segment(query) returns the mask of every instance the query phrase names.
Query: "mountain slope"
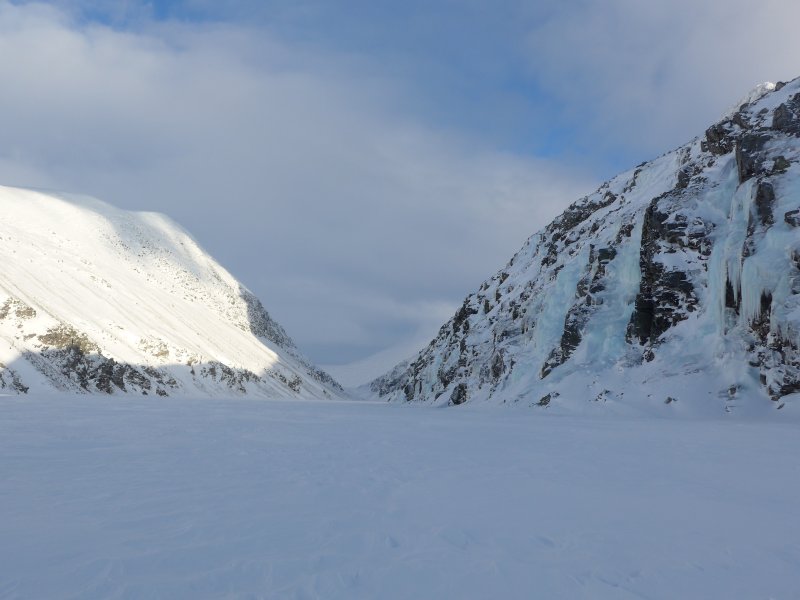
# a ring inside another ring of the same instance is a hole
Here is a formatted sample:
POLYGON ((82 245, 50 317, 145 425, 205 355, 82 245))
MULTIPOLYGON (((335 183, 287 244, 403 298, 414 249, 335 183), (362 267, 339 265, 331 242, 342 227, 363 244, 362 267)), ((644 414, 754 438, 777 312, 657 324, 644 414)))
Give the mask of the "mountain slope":
POLYGON ((308 363, 282 328, 268 314, 256 298, 201 249, 191 237, 161 214, 125 212, 88 197, 52 195, 0 186, 0 370, 0 393, 55 390, 76 392, 215 395, 231 393, 293 398, 334 397, 342 390, 334 380, 308 363))
POLYGON ((542 406, 570 406, 590 400, 635 409, 669 405, 671 411, 717 412, 721 409, 759 411, 783 407, 800 389, 800 106, 800 79, 791 83, 759 86, 736 108, 692 142, 618 176, 574 204, 542 231, 532 236, 505 267, 468 296, 456 314, 418 356, 369 384, 369 394, 384 399, 458 404, 477 401, 518 402, 542 406))

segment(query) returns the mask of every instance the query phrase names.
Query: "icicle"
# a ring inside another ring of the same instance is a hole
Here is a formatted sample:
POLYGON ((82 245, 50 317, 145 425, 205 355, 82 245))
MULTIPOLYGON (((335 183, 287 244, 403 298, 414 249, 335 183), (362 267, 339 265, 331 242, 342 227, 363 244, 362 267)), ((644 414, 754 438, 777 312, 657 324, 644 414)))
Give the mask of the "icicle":
POLYGON ((751 323, 760 317, 762 313, 762 295, 772 295, 773 287, 772 276, 762 268, 760 260, 754 259, 745 261, 741 273, 741 306, 740 313, 743 323, 747 324, 751 323))

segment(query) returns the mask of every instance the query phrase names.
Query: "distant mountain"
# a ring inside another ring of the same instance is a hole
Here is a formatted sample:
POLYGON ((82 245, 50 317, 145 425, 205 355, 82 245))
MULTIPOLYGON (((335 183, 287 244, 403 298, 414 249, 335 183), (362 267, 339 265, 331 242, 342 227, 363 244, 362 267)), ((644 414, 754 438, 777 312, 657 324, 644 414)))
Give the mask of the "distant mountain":
POLYGON ((0 394, 57 391, 120 394, 247 395, 287 398, 334 398, 342 389, 330 376, 312 366, 297 349, 290 337, 266 312, 258 299, 201 249, 189 235, 162 214, 124 212, 92 198, 54 195, 0 186, 0 394))
POLYGON ((764 411, 800 401, 800 124, 800 79, 787 84, 759 86, 700 138, 608 181, 592 194, 579 200, 539 233, 533 235, 507 265, 467 297, 454 316, 415 358, 368 384, 368 394, 381 399, 459 404, 466 402, 524 403, 542 407, 573 407, 591 401, 615 407, 697 412, 732 410, 764 411))

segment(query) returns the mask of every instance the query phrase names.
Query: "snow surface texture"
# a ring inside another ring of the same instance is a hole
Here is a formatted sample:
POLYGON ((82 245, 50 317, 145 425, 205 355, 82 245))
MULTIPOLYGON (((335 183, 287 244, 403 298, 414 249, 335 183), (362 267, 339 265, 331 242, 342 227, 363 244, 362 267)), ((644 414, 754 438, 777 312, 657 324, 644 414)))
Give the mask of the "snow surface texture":
POLYGON ((471 295, 433 341, 414 358, 361 389, 365 395, 385 399, 455 404, 486 401, 571 409, 585 405, 587 398, 608 405, 674 413, 765 412, 783 408, 800 398, 800 126, 800 79, 787 84, 759 86, 734 110, 692 142, 610 180, 591 195, 578 201, 544 230, 532 236, 508 264, 471 295))
POLYGON ((320 398, 337 396, 342 389, 327 375, 307 363, 283 329, 273 321, 256 298, 201 249, 191 237, 161 214, 125 212, 88 197, 60 196, 0 186, 0 341, 0 392, 30 393, 52 391, 173 395, 178 394, 205 395, 243 393, 272 397, 320 398))
POLYGON ((430 410, 404 404, 344 402, 298 402, 128 397, 112 402, 97 396, 75 397, 68 402, 54 397, 0 397, 0 599, 40 598, 123 599, 191 598, 348 599, 706 599, 786 599, 800 597, 799 439, 796 423, 748 418, 672 420, 567 416, 497 409, 430 410))

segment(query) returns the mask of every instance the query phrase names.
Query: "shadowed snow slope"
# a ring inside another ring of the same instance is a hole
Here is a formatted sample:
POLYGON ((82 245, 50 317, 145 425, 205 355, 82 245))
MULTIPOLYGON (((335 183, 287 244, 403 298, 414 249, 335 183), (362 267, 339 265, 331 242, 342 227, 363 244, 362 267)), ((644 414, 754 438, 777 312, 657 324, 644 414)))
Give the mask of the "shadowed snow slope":
POLYGON ((544 230, 532 236, 504 268, 480 286, 418 356, 365 387, 368 395, 385 399, 460 404, 466 402, 516 402, 559 410, 572 410, 589 400, 616 406, 677 413, 760 412, 784 408, 797 401, 800 386, 800 79, 787 84, 759 86, 734 110, 692 142, 618 176, 574 204, 544 230))
POLYGON ((239 393, 273 397, 312 398, 335 397, 341 390, 336 381, 306 362, 284 330, 271 319, 258 300, 200 248, 188 234, 161 214, 121 211, 92 198, 48 194, 0 186, 0 358, 0 392, 59 391, 172 395, 184 393, 207 395, 239 393))

